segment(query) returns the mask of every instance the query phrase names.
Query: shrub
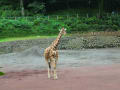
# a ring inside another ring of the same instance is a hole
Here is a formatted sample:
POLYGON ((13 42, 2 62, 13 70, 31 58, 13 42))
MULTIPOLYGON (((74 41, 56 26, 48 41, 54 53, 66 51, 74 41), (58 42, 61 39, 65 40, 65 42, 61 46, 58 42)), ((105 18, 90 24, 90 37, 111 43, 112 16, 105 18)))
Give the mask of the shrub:
POLYGON ((1 72, 0 71, 0 76, 5 75, 5 73, 1 72))
POLYGON ((0 34, 4 36, 11 36, 9 37, 13 36, 17 36, 15 35, 22 36, 22 34, 26 34, 31 32, 32 23, 29 22, 24 20, 23 22, 23 20, 19 21, 20 20, 13 20, 4 19, 0 20, 0 26, 1 32, 0 30, 1 33, 0 34))
POLYGON ((35 35, 51 35, 56 34, 58 33, 60 28, 65 27, 67 28, 67 32, 70 33, 83 32, 96 31, 118 31, 120 26, 120 18, 118 18, 119 16, 111 16, 104 18, 100 19, 95 17, 96 16, 87 18, 83 17, 71 17, 67 18, 63 16, 60 16, 57 20, 56 18, 52 18, 48 19, 48 17, 43 16, 45 17, 36 18, 32 17, 28 19, 24 18, 25 17, 21 18, 14 20, 16 19, 0 19, 0 36, 3 37, 1 36, 9 37, 18 36, 35 35))

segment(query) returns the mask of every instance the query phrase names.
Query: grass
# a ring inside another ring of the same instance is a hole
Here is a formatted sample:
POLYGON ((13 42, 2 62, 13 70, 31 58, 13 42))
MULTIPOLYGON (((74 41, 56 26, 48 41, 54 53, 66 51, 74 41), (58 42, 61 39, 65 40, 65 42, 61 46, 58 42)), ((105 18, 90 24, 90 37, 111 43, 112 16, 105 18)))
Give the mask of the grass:
POLYGON ((0 42, 6 42, 19 40, 25 40, 36 39, 40 39, 38 38, 43 39, 41 38, 45 39, 43 38, 49 38, 58 37, 56 36, 29 36, 25 37, 14 37, 2 38, 1 37, 0 42))

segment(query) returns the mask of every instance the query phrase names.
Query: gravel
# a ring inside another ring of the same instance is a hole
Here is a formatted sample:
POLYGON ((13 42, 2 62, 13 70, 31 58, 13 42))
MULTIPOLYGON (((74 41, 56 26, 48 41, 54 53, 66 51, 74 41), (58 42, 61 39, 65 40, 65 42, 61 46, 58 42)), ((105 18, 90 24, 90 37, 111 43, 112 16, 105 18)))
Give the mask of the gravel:
MULTIPOLYGON (((101 65, 116 64, 120 63, 120 48, 108 48, 106 49, 93 49, 77 50, 59 50, 59 55, 58 68, 69 67, 73 67, 90 66, 101 65)), ((35 46, 33 47, 18 53, 14 53, 4 54, 0 55, 0 68, 1 66, 0 70, 7 71, 16 71, 30 69, 43 69, 47 68, 46 63, 43 56, 44 48, 40 48, 37 46, 35 46)))

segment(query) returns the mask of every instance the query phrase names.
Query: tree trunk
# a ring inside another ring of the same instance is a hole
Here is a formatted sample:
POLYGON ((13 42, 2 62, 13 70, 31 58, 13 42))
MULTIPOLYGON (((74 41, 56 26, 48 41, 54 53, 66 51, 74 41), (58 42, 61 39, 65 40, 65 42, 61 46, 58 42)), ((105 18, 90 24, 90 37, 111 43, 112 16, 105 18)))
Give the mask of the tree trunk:
POLYGON ((99 18, 102 18, 103 14, 104 4, 104 0, 99 0, 98 4, 99 2, 99 18))
POLYGON ((25 15, 24 8, 23 0, 20 0, 20 2, 21 14, 23 17, 25 15))
POLYGON ((69 0, 66 0, 67 9, 70 9, 69 0))

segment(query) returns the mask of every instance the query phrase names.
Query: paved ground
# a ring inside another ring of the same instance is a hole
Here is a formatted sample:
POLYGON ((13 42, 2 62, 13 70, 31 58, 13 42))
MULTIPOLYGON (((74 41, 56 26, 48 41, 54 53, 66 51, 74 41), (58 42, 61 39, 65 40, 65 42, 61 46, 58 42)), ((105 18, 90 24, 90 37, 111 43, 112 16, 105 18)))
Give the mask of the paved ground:
POLYGON ((116 65, 103 66, 97 67, 84 67, 76 68, 60 69, 58 70, 59 80, 47 79, 47 71, 41 70, 42 71, 34 70, 18 72, 7 73, 7 75, 0 78, 0 90, 120 90, 120 64, 116 64, 116 65))

